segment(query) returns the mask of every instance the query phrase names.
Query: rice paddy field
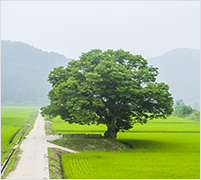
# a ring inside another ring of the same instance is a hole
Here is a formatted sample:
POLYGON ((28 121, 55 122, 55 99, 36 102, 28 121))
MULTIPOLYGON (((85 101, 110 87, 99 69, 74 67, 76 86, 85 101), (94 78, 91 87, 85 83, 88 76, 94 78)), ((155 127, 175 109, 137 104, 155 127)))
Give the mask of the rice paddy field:
MULTIPOLYGON (((172 116, 165 119, 157 119, 151 120, 146 124, 143 125, 139 124, 135 124, 133 128, 127 131, 124 132, 127 133, 131 133, 133 132, 138 133, 142 132, 143 133, 147 132, 154 133, 152 132, 176 133, 180 132, 180 133, 184 132, 185 133, 199 133, 200 131, 200 127, 198 122, 185 119, 177 117, 172 116)), ((98 125, 93 125, 87 126, 89 125, 70 124, 60 119, 60 117, 55 117, 57 118, 52 119, 52 126, 51 124, 52 129, 58 133, 74 134, 75 133, 87 133, 85 134, 95 133, 104 135, 104 133, 107 129, 107 127, 106 126, 101 124, 97 126, 98 125)), ((120 132, 117 134, 121 134, 120 132)))
POLYGON ((7 156, 8 155, 15 144, 11 144, 11 142, 14 136, 25 126, 26 122, 25 122, 28 117, 29 119, 30 115, 38 108, 32 107, 1 107, 1 164, 2 164, 7 156))
POLYGON ((1 107, 1 145, 5 145, 10 143, 10 142, 14 136, 25 123, 25 121, 31 114, 36 108, 20 107, 1 107))
MULTIPOLYGON (((66 179, 200 179, 200 124, 197 122, 172 116, 166 119, 157 119, 149 121, 148 123, 144 125, 138 124, 134 125, 134 128, 125 132, 119 132, 117 135, 117 140, 126 143, 134 148, 127 150, 102 152, 102 151, 85 152, 74 154, 62 154, 62 163, 64 174, 66 179)), ((103 135, 106 129, 104 125, 99 126, 93 125, 94 126, 69 124, 63 121, 58 117, 53 119, 52 128, 58 133, 87 133, 85 134, 95 133, 103 135)))

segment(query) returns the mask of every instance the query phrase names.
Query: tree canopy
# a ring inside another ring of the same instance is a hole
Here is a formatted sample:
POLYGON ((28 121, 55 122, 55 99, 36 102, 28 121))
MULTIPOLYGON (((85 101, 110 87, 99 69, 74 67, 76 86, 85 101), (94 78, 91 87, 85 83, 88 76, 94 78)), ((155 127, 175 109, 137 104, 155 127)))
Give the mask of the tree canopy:
POLYGON ((169 91, 169 86, 164 83, 159 83, 155 82, 158 73, 157 68, 148 65, 147 61, 140 55, 134 55, 121 49, 116 51, 112 50, 103 51, 99 49, 95 49, 86 53, 82 53, 79 60, 73 60, 68 63, 67 67, 58 67, 49 73, 48 80, 52 85, 52 89, 49 93, 50 105, 41 108, 42 111, 42 115, 48 115, 52 118, 58 115, 64 120, 70 123, 87 124, 105 124, 108 128, 105 133, 105 137, 115 139, 117 132, 130 129, 136 123, 145 124, 148 119, 159 118, 165 118, 171 114, 173 110, 173 99, 169 91))

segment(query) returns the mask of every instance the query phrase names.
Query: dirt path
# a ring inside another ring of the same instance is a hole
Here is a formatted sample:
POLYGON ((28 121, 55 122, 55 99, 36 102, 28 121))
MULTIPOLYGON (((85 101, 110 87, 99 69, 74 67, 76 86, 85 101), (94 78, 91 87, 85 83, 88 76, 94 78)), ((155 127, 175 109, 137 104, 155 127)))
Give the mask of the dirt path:
POLYGON ((60 137, 58 136, 49 136, 49 137, 45 135, 44 125, 44 121, 43 117, 39 114, 34 125, 34 127, 26 138, 22 143, 20 146, 22 153, 23 154, 19 155, 21 157, 16 169, 9 174, 6 179, 49 179, 48 158, 47 148, 50 147, 60 148, 66 151, 77 153, 77 152, 72 150, 55 145, 47 142, 47 139, 55 139, 60 137))

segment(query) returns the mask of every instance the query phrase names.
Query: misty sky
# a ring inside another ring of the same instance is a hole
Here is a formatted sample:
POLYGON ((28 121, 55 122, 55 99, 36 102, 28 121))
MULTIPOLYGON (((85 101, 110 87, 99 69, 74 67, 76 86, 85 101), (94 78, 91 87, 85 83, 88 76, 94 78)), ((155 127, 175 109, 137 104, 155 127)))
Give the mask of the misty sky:
POLYGON ((97 48, 104 50, 109 49, 122 49, 129 51, 133 54, 140 54, 145 58, 149 58, 157 56, 167 52, 173 49, 184 47, 195 49, 200 49, 200 1, 101 1, 27 1, 1 1, 1 40, 20 41, 49 52, 52 51, 62 54, 69 58, 78 59, 82 52, 86 52, 92 49, 97 48))

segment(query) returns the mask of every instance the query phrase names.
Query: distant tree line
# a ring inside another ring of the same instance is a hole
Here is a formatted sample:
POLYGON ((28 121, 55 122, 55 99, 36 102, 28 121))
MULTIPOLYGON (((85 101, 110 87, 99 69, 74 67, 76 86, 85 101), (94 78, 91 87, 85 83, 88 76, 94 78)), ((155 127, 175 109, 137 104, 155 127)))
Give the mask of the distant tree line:
MULTIPOLYGON (((196 119, 200 119, 200 112, 194 109, 189 105, 187 105, 189 106, 185 105, 184 100, 180 99, 181 100, 176 100, 175 104, 174 105, 174 110, 172 115, 183 118, 185 118, 192 114, 194 114, 194 117, 196 117, 196 119)), ((194 120, 193 118, 192 120, 194 120)))

